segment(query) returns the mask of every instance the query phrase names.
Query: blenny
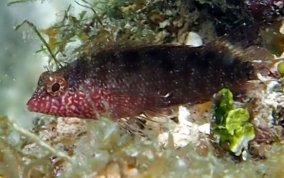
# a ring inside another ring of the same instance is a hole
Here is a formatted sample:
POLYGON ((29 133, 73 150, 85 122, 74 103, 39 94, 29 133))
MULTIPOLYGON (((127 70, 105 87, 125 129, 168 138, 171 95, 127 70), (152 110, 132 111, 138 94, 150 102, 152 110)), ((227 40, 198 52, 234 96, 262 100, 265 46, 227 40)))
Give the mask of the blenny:
POLYGON ((56 116, 73 117, 96 119, 102 114, 107 114, 113 118, 130 117, 138 115, 145 111, 158 109, 183 104, 195 104, 204 102, 210 100, 214 93, 225 87, 231 89, 234 93, 245 87, 247 81, 256 79, 257 68, 252 59, 247 59, 253 56, 241 51, 232 50, 231 46, 224 43, 210 43, 200 47, 179 46, 171 45, 149 45, 127 48, 105 50, 93 55, 82 57, 53 72, 49 71, 42 73, 39 79, 37 88, 33 95, 27 104, 30 111, 43 113, 56 116))

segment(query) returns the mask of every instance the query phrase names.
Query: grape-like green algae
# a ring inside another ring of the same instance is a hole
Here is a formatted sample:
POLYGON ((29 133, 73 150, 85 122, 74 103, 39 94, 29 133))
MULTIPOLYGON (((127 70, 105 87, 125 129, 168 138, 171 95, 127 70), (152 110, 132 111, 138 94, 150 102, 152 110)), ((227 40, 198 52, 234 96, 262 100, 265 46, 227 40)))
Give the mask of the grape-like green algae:
POLYGON ((214 109, 215 126, 214 131, 214 136, 216 136, 219 141, 221 145, 229 144, 229 150, 233 152, 238 157, 244 150, 247 151, 248 147, 248 142, 254 139, 255 136, 254 127, 249 121, 250 118, 248 110, 244 108, 235 108, 234 104, 233 95, 230 90, 226 89, 222 89, 222 90, 218 92, 216 97, 219 97, 215 104, 214 109))

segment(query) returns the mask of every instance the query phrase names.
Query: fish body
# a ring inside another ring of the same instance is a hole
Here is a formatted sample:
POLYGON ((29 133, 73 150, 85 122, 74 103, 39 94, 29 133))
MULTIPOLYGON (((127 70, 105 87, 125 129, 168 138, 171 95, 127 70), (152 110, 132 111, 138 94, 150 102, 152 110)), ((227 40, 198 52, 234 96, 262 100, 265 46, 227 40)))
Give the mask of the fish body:
POLYGON ((211 44, 199 47, 180 46, 168 45, 152 45, 120 49, 111 49, 100 52, 95 55, 81 58, 54 72, 44 72, 41 76, 39 80, 37 89, 27 104, 30 111, 43 113, 56 116, 75 117, 95 119, 99 117, 103 112, 114 118, 129 117, 137 115, 145 111, 158 109, 183 104, 195 104, 210 100, 213 94, 225 87, 230 89, 236 91, 243 87, 248 80, 256 79, 256 70, 254 64, 248 60, 244 60, 241 55, 237 54, 226 45, 215 46, 211 44))

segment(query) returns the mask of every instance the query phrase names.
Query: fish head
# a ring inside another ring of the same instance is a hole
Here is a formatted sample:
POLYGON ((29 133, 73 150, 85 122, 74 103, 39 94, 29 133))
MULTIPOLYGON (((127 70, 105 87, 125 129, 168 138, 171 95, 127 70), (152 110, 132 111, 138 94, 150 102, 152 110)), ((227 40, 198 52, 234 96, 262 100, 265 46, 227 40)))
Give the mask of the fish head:
POLYGON ((47 71, 42 73, 39 79, 37 88, 27 103, 28 111, 42 113, 55 116, 70 117, 83 117, 88 118, 92 117, 92 113, 90 105, 86 102, 86 92, 79 91, 76 87, 70 86, 68 76, 64 75, 64 73, 56 72, 51 72, 47 71))

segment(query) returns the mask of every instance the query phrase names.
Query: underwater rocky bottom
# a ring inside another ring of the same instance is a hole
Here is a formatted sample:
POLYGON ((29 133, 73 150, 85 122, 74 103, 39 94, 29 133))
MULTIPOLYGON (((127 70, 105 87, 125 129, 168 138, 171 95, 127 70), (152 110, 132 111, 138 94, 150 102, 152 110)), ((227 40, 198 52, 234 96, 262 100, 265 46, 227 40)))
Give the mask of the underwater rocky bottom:
MULTIPOLYGON (((102 118, 98 120, 84 120, 76 118, 52 118, 48 116, 42 116, 35 120, 33 129, 29 131, 22 128, 6 117, 0 117, 0 177, 6 177, 281 177, 283 173, 284 148, 281 143, 281 139, 275 130, 282 130, 275 126, 268 129, 262 129, 267 134, 262 134, 261 128, 256 127, 255 140, 250 142, 250 148, 243 147, 241 154, 237 156, 230 148, 218 145, 210 130, 212 111, 212 104, 206 103, 201 105, 191 106, 181 106, 172 110, 170 114, 147 117, 146 122, 142 117, 130 120, 113 121, 107 118, 102 118)), ((273 110, 269 98, 279 93, 274 86, 267 87, 270 92, 261 101, 266 101, 266 104, 258 107, 259 110, 276 115, 281 119, 281 112, 273 110)), ((255 118, 267 118, 264 113, 254 114, 255 118)), ((263 121, 258 119, 255 123, 263 121)))

